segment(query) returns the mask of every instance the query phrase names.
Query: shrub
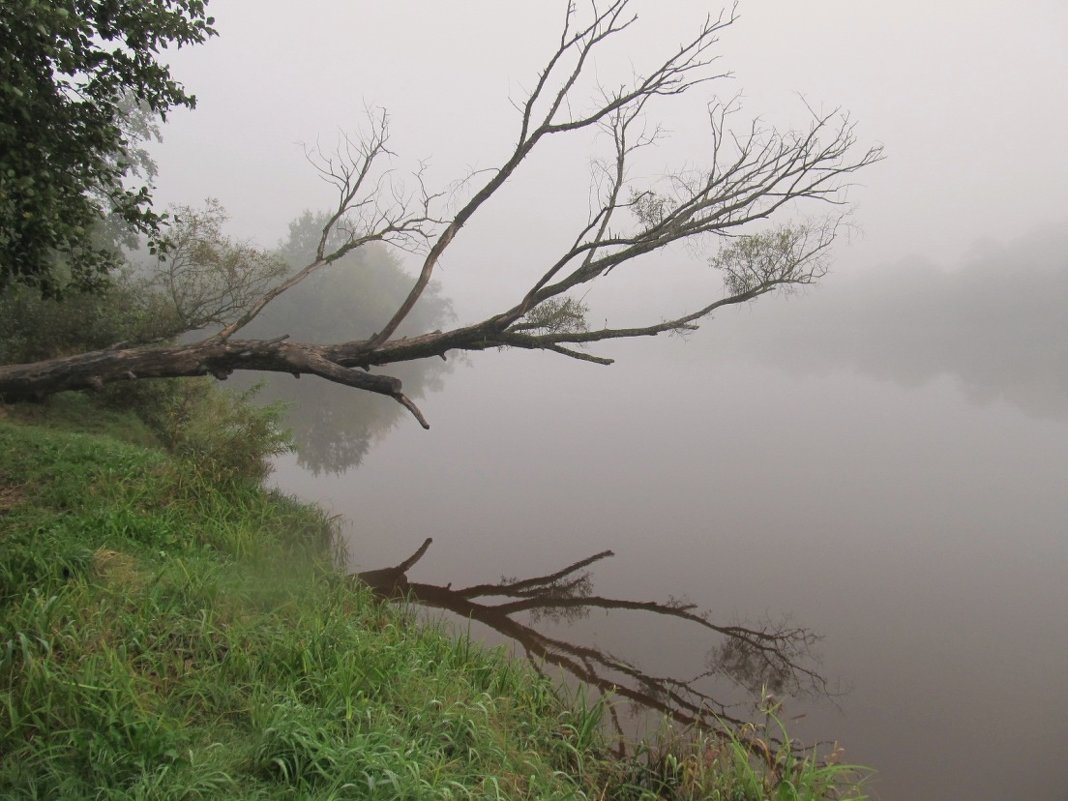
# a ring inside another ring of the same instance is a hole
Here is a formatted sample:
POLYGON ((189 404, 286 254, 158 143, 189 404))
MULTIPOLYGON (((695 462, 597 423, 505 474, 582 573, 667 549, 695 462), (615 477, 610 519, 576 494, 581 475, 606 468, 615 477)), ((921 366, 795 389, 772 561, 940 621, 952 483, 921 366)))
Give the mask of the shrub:
POLYGON ((258 385, 242 393, 232 393, 219 389, 211 378, 193 378, 140 383, 145 385, 131 402, 132 410, 154 431, 164 448, 192 464, 208 479, 223 484, 235 481, 261 482, 272 470, 270 458, 292 450, 290 434, 282 427, 285 409, 282 404, 256 406, 250 401, 258 390, 258 385))
POLYGON ((69 293, 61 299, 43 298, 32 287, 10 286, 0 293, 0 363, 24 363, 109 347, 123 341, 134 343, 151 341, 173 335, 176 325, 155 298, 140 291, 133 280, 120 279, 93 293, 69 293))

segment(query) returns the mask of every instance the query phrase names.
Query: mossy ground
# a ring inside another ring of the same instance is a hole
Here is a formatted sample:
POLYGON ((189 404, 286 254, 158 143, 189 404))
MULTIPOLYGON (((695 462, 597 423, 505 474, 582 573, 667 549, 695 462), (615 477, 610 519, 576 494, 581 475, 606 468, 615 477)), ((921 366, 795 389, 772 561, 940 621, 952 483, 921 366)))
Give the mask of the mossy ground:
MULTIPOLYGON (((562 702, 551 685, 525 665, 418 622, 406 610, 381 604, 336 570, 331 557, 329 524, 320 511, 242 481, 221 485, 162 451, 98 435, 0 421, 0 797, 16 799, 143 799, 700 798, 737 799, 839 797, 841 772, 829 774, 806 794, 784 795, 782 780, 770 784, 745 753, 710 739, 674 752, 621 763, 608 757, 599 735, 599 706, 562 702)), ((122 429, 118 417, 103 428, 122 429)))

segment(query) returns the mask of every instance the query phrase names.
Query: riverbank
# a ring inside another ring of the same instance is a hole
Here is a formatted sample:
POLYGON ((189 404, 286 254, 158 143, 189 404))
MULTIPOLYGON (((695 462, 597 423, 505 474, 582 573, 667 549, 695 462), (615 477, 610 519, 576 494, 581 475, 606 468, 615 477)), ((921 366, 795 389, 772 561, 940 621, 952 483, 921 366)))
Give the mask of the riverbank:
MULTIPOLYGON (((6 798, 238 799, 415 798, 858 798, 843 767, 795 769, 784 755, 775 770, 734 743, 713 738, 668 751, 646 749, 628 761, 613 760, 599 732, 600 706, 560 700, 550 683, 519 662, 415 621, 410 611, 380 603, 333 566, 329 522, 320 511, 245 482, 219 483, 210 473, 143 443, 120 442, 111 435, 59 431, 0 419, 0 793, 6 798)), ((115 418, 100 429, 120 433, 125 423, 115 418)))

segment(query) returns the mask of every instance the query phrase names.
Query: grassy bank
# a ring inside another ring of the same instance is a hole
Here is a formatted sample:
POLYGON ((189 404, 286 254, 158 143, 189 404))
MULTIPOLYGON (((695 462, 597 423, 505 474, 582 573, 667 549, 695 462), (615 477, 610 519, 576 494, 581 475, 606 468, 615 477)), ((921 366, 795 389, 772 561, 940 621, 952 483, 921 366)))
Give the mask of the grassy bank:
MULTIPOLYGON (((158 449, 119 441, 112 436, 53 430, 0 419, 0 797, 31 799, 657 798, 764 799, 859 797, 838 786, 848 772, 782 765, 777 776, 735 744, 709 740, 623 762, 609 758, 599 739, 599 707, 564 702, 525 665, 417 623, 404 610, 381 605, 333 568, 328 523, 320 512, 241 481, 228 483, 158 449)), ((118 417, 108 423, 111 434, 124 427, 118 417)))

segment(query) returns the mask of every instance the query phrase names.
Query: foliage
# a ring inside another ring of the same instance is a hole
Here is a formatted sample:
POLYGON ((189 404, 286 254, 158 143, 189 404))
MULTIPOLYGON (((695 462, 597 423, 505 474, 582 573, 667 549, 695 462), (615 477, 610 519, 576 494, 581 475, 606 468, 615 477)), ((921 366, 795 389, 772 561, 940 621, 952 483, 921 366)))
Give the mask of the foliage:
POLYGON ((652 801, 657 798, 681 801, 818 801, 825 798, 840 801, 865 801, 868 797, 861 787, 871 771, 861 766, 841 762, 843 750, 836 745, 829 754, 802 749, 787 734, 780 721, 771 714, 763 726, 748 726, 742 732, 726 729, 719 734, 699 733, 686 741, 668 733, 659 742, 643 743, 626 766, 611 797, 624 801, 652 801))
POLYGON ((272 458, 293 448, 291 438, 283 423, 284 409, 280 404, 258 404, 253 402, 257 386, 238 394, 224 390, 211 378, 171 379, 135 383, 123 389, 107 388, 99 394, 65 393, 48 398, 41 404, 0 407, 4 416, 28 423, 60 430, 100 433, 131 443, 165 450, 180 460, 184 470, 222 486, 258 486, 272 470, 272 458))
POLYGON ((172 76, 158 54, 167 47, 200 43, 215 33, 203 0, 129 0, 118 2, 87 0, 4 0, 0 6, 0 61, 6 68, 0 87, 0 282, 0 288, 16 281, 34 285, 46 294, 59 292, 66 281, 83 288, 97 285, 101 275, 117 265, 114 249, 93 241, 92 230, 111 214, 141 233, 158 236, 163 218, 152 210, 148 185, 129 189, 124 181, 145 165, 135 143, 151 132, 154 118, 164 119, 173 106, 194 107, 195 99, 172 76), (70 276, 61 276, 56 268, 61 260, 70 276))
POLYGON ((652 229, 662 224, 667 217, 675 210, 677 203, 671 198, 666 195, 650 190, 639 192, 632 192, 630 211, 645 229, 652 229))
POLYGON ((167 258, 155 258, 135 266, 129 265, 101 280, 93 292, 67 292, 60 296, 44 296, 36 289, 15 283, 0 290, 0 363, 29 362, 122 345, 127 346, 170 340, 181 334, 227 321, 284 274, 287 266, 277 257, 226 236, 222 228, 228 216, 218 202, 209 198, 202 208, 183 206, 171 208, 174 218, 170 231, 172 246, 167 258))
POLYGON ((69 293, 61 297, 43 297, 36 289, 20 285, 10 285, 0 292, 0 362, 16 363, 33 361, 110 347, 123 342, 134 343, 148 342, 171 336, 175 325, 132 281, 121 275, 113 277, 95 293, 69 293))
POLYGON ((283 425, 284 407, 279 404, 258 405, 253 402, 258 386, 237 394, 221 390, 211 378, 163 380, 147 385, 151 390, 131 401, 112 396, 112 402, 132 406, 135 412, 150 428, 169 452, 194 465, 196 469, 218 484, 240 481, 258 484, 272 471, 271 458, 291 450, 292 442, 283 425))
POLYGON ((589 310, 585 304, 573 298, 551 298, 532 308, 513 329, 534 333, 546 334, 567 333, 581 333, 589 330, 586 318, 589 310))
POLYGON ((832 240, 837 223, 833 221, 822 225, 789 225, 765 232, 738 237, 718 252, 709 262, 712 267, 722 273, 725 286, 731 294, 742 294, 763 286, 779 286, 791 291, 798 286, 813 283, 824 275, 827 269, 824 253, 832 240))

